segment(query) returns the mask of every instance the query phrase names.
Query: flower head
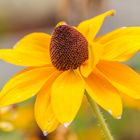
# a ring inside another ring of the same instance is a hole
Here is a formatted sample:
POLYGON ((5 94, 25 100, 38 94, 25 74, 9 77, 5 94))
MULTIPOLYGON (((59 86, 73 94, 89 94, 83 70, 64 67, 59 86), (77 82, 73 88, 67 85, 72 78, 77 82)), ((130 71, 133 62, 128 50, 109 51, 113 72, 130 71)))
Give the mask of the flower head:
POLYGON ((88 43, 85 37, 78 31, 72 27, 68 25, 61 25, 57 27, 56 28, 52 35, 50 46, 50 54, 52 63, 57 69, 61 71, 65 71, 71 69, 76 69, 84 63, 88 58, 88 43))
POLYGON ((17 43, 13 49, 0 49, 0 58, 5 61, 20 66, 25 66, 29 67, 16 74, 3 88, 0 94, 0 106, 4 106, 26 100, 37 94, 35 105, 35 117, 38 124, 45 134, 55 130, 59 124, 63 124, 67 126, 73 121, 80 107, 84 94, 85 89, 91 97, 98 104, 116 118, 120 118, 122 111, 122 104, 121 95, 125 94, 132 98, 140 99, 140 76, 126 65, 119 63, 130 59, 140 48, 140 27, 133 27, 121 28, 96 38, 95 37, 103 22, 105 17, 113 15, 115 11, 111 10, 96 17, 82 22, 77 27, 73 27, 62 22, 58 24, 51 35, 44 33, 33 33, 26 36, 17 43))

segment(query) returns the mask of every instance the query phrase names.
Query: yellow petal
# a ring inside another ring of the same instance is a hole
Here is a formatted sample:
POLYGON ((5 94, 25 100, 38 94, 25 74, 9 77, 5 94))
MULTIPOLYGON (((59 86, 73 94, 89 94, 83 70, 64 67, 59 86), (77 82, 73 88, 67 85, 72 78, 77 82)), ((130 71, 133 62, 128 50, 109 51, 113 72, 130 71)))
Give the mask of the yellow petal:
POLYGON ((83 83, 81 79, 77 73, 71 70, 70 71, 66 71, 61 74, 54 82, 53 86, 52 87, 52 105, 54 112, 55 113, 57 118, 62 124, 69 123, 74 119, 80 107, 82 100, 84 92, 84 90, 83 83))
POLYGON ((140 100, 138 99, 134 99, 129 96, 125 95, 126 94, 121 94, 121 96, 125 106, 131 108, 140 110, 140 100))
POLYGON ((121 61, 125 61, 131 58, 136 52, 140 50, 140 27, 129 27, 125 28, 121 28, 111 32, 98 38, 97 39, 96 41, 104 45, 104 52, 102 58, 104 60, 121 61))
POLYGON ((88 60, 84 63, 81 65, 80 70, 81 74, 85 77, 89 77, 88 76, 93 70, 96 65, 99 61, 102 55, 104 49, 103 45, 100 44, 95 42, 90 42, 89 40, 88 47, 88 52, 89 52, 88 56, 88 60))
POLYGON ((126 61, 131 58, 134 54, 140 50, 140 35, 139 37, 135 37, 125 36, 126 37, 121 37, 117 39, 115 39, 111 41, 104 45, 105 46, 104 49, 105 47, 104 52, 102 58, 104 60, 120 61, 126 61))
POLYGON ((3 88, 0 94, 0 106, 4 106, 17 103, 25 100, 35 95, 40 89, 43 86, 47 79, 54 70, 55 72, 54 68, 50 67, 40 67, 36 68, 26 68, 29 70, 23 70, 23 73, 21 70, 20 74, 16 74, 11 80, 9 80, 3 88))
POLYGON ((140 33, 140 27, 136 26, 138 27, 122 27, 111 32, 101 36, 97 38, 96 37, 96 41, 97 41, 102 44, 104 44, 110 41, 111 40, 116 39, 114 38, 118 38, 124 36, 131 35, 129 36, 133 35, 132 36, 138 35, 139 37, 140 33))
POLYGON ((0 59, 4 60, 5 61, 16 65, 25 66, 39 66, 43 65, 50 64, 49 48, 50 42, 50 36, 48 34, 42 33, 33 33, 31 34, 30 34, 21 39, 14 47, 13 49, 0 49, 0 59))
POLYGON ((112 115, 116 118, 120 118, 120 117, 122 113, 122 104, 121 99, 119 95, 117 90, 104 78, 100 72, 95 69, 93 73, 89 75, 89 77, 85 79, 86 85, 86 89, 88 93, 93 99, 96 102, 103 108, 106 110, 112 115))
POLYGON ((38 94, 37 97, 35 104, 35 116, 37 123, 44 133, 45 132, 49 133, 55 130, 59 123, 52 109, 51 102, 51 86, 56 77, 57 75, 58 77, 58 73, 54 73, 48 80, 38 94))
POLYGON ((138 74, 129 67, 127 65, 121 64, 117 62, 111 62, 105 61, 101 61, 97 66, 97 68, 106 76, 106 80, 107 78, 114 86, 115 87, 121 92, 126 94, 131 97, 136 99, 140 99, 140 75, 138 74))
POLYGON ((109 10, 111 11, 108 11, 100 15, 88 20, 84 21, 79 24, 78 29, 87 39, 92 40, 93 40, 100 29, 102 25, 105 18, 105 17, 114 15, 115 11, 113 10, 109 10))

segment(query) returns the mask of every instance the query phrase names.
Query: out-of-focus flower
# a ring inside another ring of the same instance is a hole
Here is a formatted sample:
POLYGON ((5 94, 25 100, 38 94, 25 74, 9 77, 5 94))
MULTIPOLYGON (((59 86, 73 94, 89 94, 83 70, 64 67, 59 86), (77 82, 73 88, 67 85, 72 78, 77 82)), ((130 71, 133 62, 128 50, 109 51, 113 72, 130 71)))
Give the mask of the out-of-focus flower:
POLYGON ((3 131, 7 131, 5 132, 9 131, 7 132, 14 130, 14 126, 11 122, 5 121, 1 121, 0 124, 0 129, 3 131))
POLYGON ((10 113, 8 112, 13 108, 12 104, 11 106, 7 106, 7 107, 0 108, 0 130, 7 132, 14 130, 15 127, 12 122, 9 118, 11 118, 12 119, 14 115, 12 111, 12 114, 8 114, 10 113), (9 117, 7 120, 7 113, 9 117))
POLYGON ((15 120, 13 122, 16 128, 21 129, 25 129, 26 131, 27 128, 31 128, 31 125, 33 128, 34 124, 34 120, 33 107, 30 105, 25 106, 20 108, 17 108, 17 112, 15 116, 15 120), (27 114, 27 117, 22 117, 25 116, 26 116, 27 114))
POLYGON ((23 130, 28 128, 31 127, 32 124, 34 124, 33 122, 34 118, 32 106, 30 105, 18 108, 19 107, 15 107, 11 105, 11 106, 4 107, 0 108, 0 129, 2 129, 4 131, 11 131, 18 128, 18 129, 22 129, 23 130), (23 118, 24 115, 25 117, 28 113, 28 116, 23 118))
POLYGON ((0 49, 0 58, 5 61, 20 66, 28 66, 28 67, 14 76, 3 88, 0 95, 0 106, 4 106, 15 103, 18 103, 32 97, 37 94, 37 97, 35 105, 35 114, 36 120, 39 126, 44 132, 45 135, 50 132, 56 129, 59 124, 60 123, 67 127, 74 119, 80 107, 84 94, 85 88, 89 95, 102 107, 110 113, 116 118, 120 118, 122 111, 122 103, 120 95, 122 94, 126 94, 131 97, 136 99, 140 99, 140 76, 126 65, 119 63, 127 60, 133 56, 140 48, 140 27, 135 27, 121 28, 109 33, 95 39, 95 37, 103 22, 105 17, 113 15, 115 11, 111 10, 96 17, 82 22, 76 27, 69 26, 63 22, 59 23, 54 30, 51 36, 45 33, 33 33, 26 36, 17 43, 13 49, 0 49))

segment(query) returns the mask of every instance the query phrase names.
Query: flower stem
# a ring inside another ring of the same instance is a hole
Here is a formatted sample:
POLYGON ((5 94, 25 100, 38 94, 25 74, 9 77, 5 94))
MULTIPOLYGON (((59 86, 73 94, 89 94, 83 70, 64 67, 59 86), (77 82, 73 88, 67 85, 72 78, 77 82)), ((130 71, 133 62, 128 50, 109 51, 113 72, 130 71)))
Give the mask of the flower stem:
POLYGON ((103 117, 103 116, 98 106, 91 98, 88 94, 87 91, 85 94, 90 105, 92 109, 92 110, 95 114, 99 124, 103 132, 105 140, 114 140, 110 132, 110 130, 109 130, 104 118, 103 117))

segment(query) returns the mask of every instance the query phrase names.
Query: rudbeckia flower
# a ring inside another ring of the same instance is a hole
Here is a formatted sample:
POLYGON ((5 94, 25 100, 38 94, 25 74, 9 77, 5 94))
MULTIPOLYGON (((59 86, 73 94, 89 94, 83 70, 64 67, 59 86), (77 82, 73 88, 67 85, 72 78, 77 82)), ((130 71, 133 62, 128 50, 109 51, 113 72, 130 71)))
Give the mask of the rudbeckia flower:
POLYGON ((96 38, 95 38, 105 18, 114 14, 113 9, 96 17, 82 22, 76 27, 68 25, 62 22, 57 25, 51 35, 44 33, 32 33, 26 36, 15 45, 13 49, 0 49, 0 59, 19 66, 26 66, 28 67, 16 74, 2 89, 0 95, 0 106, 5 106, 21 102, 37 95, 35 103, 35 118, 40 128, 46 133, 48 133, 56 129, 59 124, 63 124, 67 126, 73 121, 80 107, 84 94, 85 90, 94 101, 104 109, 114 116, 116 118, 120 118, 122 111, 122 107, 121 94, 125 94, 131 97, 131 98, 140 99, 140 76, 128 66, 121 63, 131 58, 140 48, 140 27, 133 27, 121 28, 96 38))

